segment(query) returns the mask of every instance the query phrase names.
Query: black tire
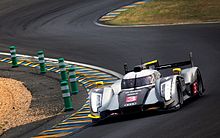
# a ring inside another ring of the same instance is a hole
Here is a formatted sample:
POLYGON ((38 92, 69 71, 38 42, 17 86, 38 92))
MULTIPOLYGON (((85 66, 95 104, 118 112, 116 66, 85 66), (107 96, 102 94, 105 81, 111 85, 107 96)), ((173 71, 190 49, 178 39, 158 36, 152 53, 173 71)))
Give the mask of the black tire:
POLYGON ((197 70, 197 76, 198 90, 198 96, 200 97, 204 95, 204 91, 205 91, 202 79, 201 74, 199 70, 197 70))
POLYGON ((94 119, 96 118, 92 119, 92 123, 95 124, 97 124, 101 121, 107 118, 108 116, 109 118, 109 112, 108 111, 104 112, 101 112, 100 116, 102 117, 96 119, 94 119))
POLYGON ((177 109, 180 109, 183 105, 183 101, 184 103, 183 98, 183 94, 180 84, 179 80, 177 83, 177 90, 178 98, 178 102, 177 106, 180 107, 177 109))
POLYGON ((170 110, 175 111, 179 110, 183 105, 183 100, 184 102, 183 98, 183 94, 181 90, 181 86, 179 80, 175 83, 177 83, 177 90, 178 98, 178 102, 170 108, 170 110))
POLYGON ((100 119, 92 119, 92 123, 95 124, 96 124, 102 119, 98 118, 100 119))

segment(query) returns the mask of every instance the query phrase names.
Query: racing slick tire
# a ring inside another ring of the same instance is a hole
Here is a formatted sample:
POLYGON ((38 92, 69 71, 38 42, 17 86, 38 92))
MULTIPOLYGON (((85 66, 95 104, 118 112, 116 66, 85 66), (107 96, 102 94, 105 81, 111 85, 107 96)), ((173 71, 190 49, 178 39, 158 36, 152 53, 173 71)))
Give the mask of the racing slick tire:
POLYGON ((178 110, 182 107, 183 103, 183 92, 181 90, 181 86, 179 80, 177 83, 177 90, 178 98, 178 102, 175 107, 176 109, 177 110, 178 110))
POLYGON ((199 70, 197 70, 197 76, 198 90, 198 96, 200 97, 204 95, 204 91, 205 91, 202 79, 201 74, 199 70))
POLYGON ((176 84, 177 82, 177 90, 178 100, 177 104, 174 105, 168 110, 172 111, 176 111, 180 109, 182 107, 184 99, 183 101, 183 92, 181 90, 181 85, 179 81, 177 80, 176 84))
POLYGON ((109 113, 107 112, 101 112, 100 117, 101 118, 93 118, 92 121, 93 124, 97 124, 102 120, 103 120, 108 117, 109 117, 109 113))
POLYGON ((98 119, 92 119, 92 123, 96 124, 97 123, 102 119, 100 118, 98 119))

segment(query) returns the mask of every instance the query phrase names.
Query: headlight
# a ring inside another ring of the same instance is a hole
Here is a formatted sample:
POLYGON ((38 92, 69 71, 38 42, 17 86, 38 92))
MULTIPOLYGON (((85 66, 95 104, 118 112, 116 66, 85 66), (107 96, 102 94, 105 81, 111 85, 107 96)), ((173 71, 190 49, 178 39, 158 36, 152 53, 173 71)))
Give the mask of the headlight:
POLYGON ((167 81, 162 83, 161 86, 161 94, 165 99, 166 101, 171 99, 171 91, 172 83, 172 79, 171 79, 167 81))
POLYGON ((98 112, 98 108, 101 107, 102 103, 102 95, 103 94, 99 93, 92 92, 91 95, 90 99, 91 97, 91 104, 90 102, 92 110, 94 112, 98 112))

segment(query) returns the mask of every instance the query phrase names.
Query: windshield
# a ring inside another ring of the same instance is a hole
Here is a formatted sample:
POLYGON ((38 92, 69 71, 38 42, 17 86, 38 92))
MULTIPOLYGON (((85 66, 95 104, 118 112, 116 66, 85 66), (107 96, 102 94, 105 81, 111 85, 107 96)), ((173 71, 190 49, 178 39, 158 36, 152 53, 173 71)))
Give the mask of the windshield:
POLYGON ((127 79, 123 79, 122 82, 122 86, 121 84, 122 89, 126 89, 131 88, 139 87, 151 84, 153 83, 153 78, 150 74, 150 76, 141 77, 139 78, 127 79))

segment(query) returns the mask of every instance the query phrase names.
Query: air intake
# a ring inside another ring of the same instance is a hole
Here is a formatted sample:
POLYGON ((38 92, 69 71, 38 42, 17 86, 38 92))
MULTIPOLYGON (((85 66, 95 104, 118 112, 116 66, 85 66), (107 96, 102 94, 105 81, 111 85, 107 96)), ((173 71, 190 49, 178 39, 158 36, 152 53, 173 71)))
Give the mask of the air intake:
POLYGON ((134 68, 134 72, 139 72, 144 68, 141 66, 135 66, 134 68))

